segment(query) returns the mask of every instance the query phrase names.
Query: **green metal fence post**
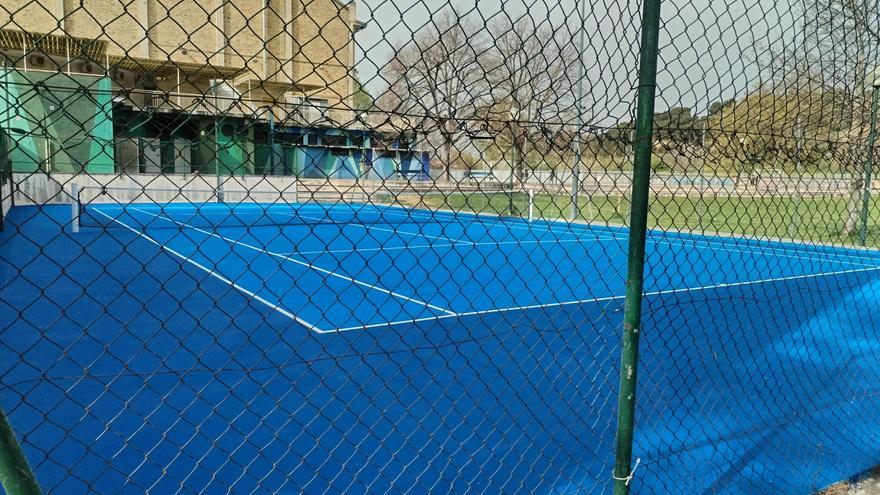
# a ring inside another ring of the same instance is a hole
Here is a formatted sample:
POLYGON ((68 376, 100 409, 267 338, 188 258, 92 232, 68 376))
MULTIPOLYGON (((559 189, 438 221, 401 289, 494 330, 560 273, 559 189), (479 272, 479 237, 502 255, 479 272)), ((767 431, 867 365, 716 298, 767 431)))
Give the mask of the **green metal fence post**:
POLYGON ((628 495, 633 472, 631 468, 639 335, 640 330, 645 246, 651 166, 653 122, 655 96, 660 10, 660 0, 645 0, 643 9, 641 45, 639 68, 639 84, 635 128, 633 185, 632 189, 624 323, 621 347, 621 362, 618 401, 618 422, 615 442, 616 460, 613 474, 615 495, 628 495))
POLYGON ((30 468, 6 416, 4 411, 0 408, 0 483, 8 495, 36 495, 41 493, 39 486, 30 468))
POLYGON ((866 246, 867 229, 869 214, 872 173, 874 154, 874 148, 876 136, 878 104, 878 83, 880 83, 880 79, 876 79, 872 84, 872 99, 870 119, 870 126, 867 145, 868 149, 862 199, 863 203, 861 212, 859 236, 861 246, 866 246))
POLYGON ((276 160, 275 159, 275 129, 274 112, 272 107, 268 107, 268 131, 267 142, 269 149, 269 167, 270 173, 265 173, 262 175, 275 175, 276 160))

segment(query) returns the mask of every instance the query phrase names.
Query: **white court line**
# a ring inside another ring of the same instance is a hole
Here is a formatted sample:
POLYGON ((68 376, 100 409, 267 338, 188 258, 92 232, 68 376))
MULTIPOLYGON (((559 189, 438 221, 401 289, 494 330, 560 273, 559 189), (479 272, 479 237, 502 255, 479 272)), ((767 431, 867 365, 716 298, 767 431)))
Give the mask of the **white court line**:
MULTIPOLYGON (((612 301, 625 299, 626 295, 617 295, 594 298, 542 304, 537 304, 463 312, 450 315, 420 318, 347 327, 324 331, 323 333, 336 333, 357 330, 388 327, 430 321, 437 321, 452 318, 536 309, 558 307, 570 305, 612 301)), ((652 296, 668 294, 696 292, 721 288, 757 285, 766 283, 815 278, 827 276, 875 271, 880 271, 880 267, 873 267, 812 274, 762 279, 750 281, 715 284, 711 285, 645 292, 643 296, 652 296)))
MULTIPOLYGON (((622 299, 625 296, 615 296, 541 304, 456 313, 400 294, 337 274, 279 253, 275 253, 192 226, 136 208, 132 208, 147 214, 239 245, 302 265, 330 275, 342 278, 356 284, 363 285, 431 308, 445 313, 445 315, 340 328, 332 330, 323 330, 300 319, 281 308, 265 300, 201 265, 189 259, 123 223, 100 212, 104 216, 132 231, 180 258, 194 265, 287 316, 294 319, 317 333, 330 333, 392 326, 475 315, 571 305, 622 299)), ((880 270, 880 266, 868 268, 845 270, 814 274, 764 279, 753 281, 720 284, 697 287, 665 290, 645 293, 647 296, 683 292, 707 290, 717 288, 751 285, 779 281, 814 278, 824 276, 880 270)), ((657 240, 659 242, 675 245, 673 241, 657 240)), ((694 238, 693 243, 699 242, 712 243, 712 241, 699 241, 694 238)), ((836 261, 834 260, 812 259, 816 261, 836 261)), ((581 240, 576 238, 572 242, 581 240)))
POLYGON ((653 239, 647 238, 646 241, 658 244, 665 244, 673 246, 688 247, 703 249, 720 250, 740 254, 747 254, 759 256, 770 256, 782 258, 793 258, 811 261, 824 262, 830 262, 845 265, 867 267, 875 267, 878 266, 866 263, 858 263, 836 259, 832 257, 818 257, 798 255, 790 251, 774 252, 782 249, 770 247, 756 250, 748 249, 732 248, 716 241, 700 240, 684 241, 680 240, 676 241, 653 239), (705 243, 701 246, 699 243, 705 243))
MULTIPOLYGON (((799 240, 771 240, 752 237, 745 237, 713 235, 734 241, 734 242, 715 241, 707 239, 711 234, 675 230, 649 229, 649 234, 657 234, 666 236, 673 232, 679 239, 673 240, 655 240, 648 236, 649 241, 674 245, 687 245, 687 241, 715 246, 727 252, 757 254, 768 254, 779 257, 796 257, 800 259, 815 261, 831 261, 854 266, 869 267, 877 266, 871 264, 842 261, 838 258, 857 259, 861 260, 865 258, 852 254, 836 253, 823 253, 806 251, 796 246, 785 247, 779 246, 764 246, 760 243, 778 243, 787 242, 791 244, 797 244, 799 240), (740 245, 739 240, 751 243, 750 245, 740 245), (816 257, 825 254, 829 257, 816 257), (791 252, 800 253, 792 256, 791 252), (685 238, 690 235, 692 239, 685 238)), ((598 228, 592 224, 542 218, 538 222, 545 222, 546 231, 558 233, 560 228, 563 233, 577 234, 587 232, 593 233, 598 228)), ((538 223, 522 224, 523 219, 512 217, 506 221, 493 220, 494 223, 503 223, 511 228, 534 229, 542 225, 538 223)), ((630 230, 625 226, 615 226, 601 225, 597 227, 606 230, 615 239, 627 241, 627 233, 622 231, 619 237, 613 230, 630 230)), ((479 213, 466 213, 465 215, 482 218, 479 213)), ((844 246, 830 245, 829 247, 841 249, 848 249, 844 246)), ((483 223, 481 220, 473 223, 483 223)), ((427 214, 430 218, 434 216, 427 214)), ((706 246, 696 246, 702 248, 706 246)))
MULTIPOLYGON (((458 242, 460 239, 453 239, 443 236, 435 236, 422 233, 413 233, 403 230, 389 229, 371 225, 362 224, 354 222, 346 223, 342 226, 357 226, 366 229, 372 229, 380 231, 389 232, 395 234, 405 234, 413 236, 423 237, 427 239, 433 239, 451 242, 458 242)), ((322 219, 305 216, 300 216, 303 218, 321 222, 322 219)), ((296 215, 285 213, 281 214, 293 217, 296 215)))
MULTIPOLYGON (((652 239, 649 235, 647 239, 650 242, 666 244, 674 246, 693 246, 700 249, 704 249, 710 247, 732 253, 766 255, 777 257, 785 257, 824 262, 829 261, 851 266, 872 267, 877 265, 847 261, 843 261, 837 258, 856 258, 855 256, 842 254, 837 255, 828 253, 828 257, 815 257, 821 253, 811 253, 797 250, 793 247, 789 248, 769 246, 743 246, 705 239, 685 239, 681 238, 674 240, 652 239)), ((558 223, 551 220, 543 220, 547 224, 522 224, 522 219, 510 218, 514 221, 494 220, 485 223, 502 223, 509 228, 516 228, 533 230, 542 227, 546 228, 545 232, 560 233, 566 233, 572 235, 578 235, 582 233, 594 233, 594 227, 590 224, 584 224, 568 222, 564 223, 570 228, 556 227, 562 231, 554 230, 553 223, 558 223), (570 227, 581 227, 576 229, 570 227)), ((414 211, 409 214, 393 212, 386 212, 391 214, 415 217, 419 215, 423 219, 449 219, 442 216, 438 218, 433 214, 414 211)), ((477 220, 467 223, 485 225, 478 213, 466 213, 466 217, 472 217, 477 220)), ((627 235, 617 236, 615 232, 610 231, 611 239, 605 238, 601 240, 627 240, 627 235)), ((455 213, 443 212, 447 215, 453 215, 453 219, 459 218, 455 213)), ((755 239, 751 242, 768 242, 755 239)), ((687 233, 695 237, 701 234, 687 233)), ((663 231, 658 231, 665 235, 669 233, 663 231)), ((595 233, 596 238, 602 234, 595 233)), ((679 236, 683 233, 675 231, 679 236)))
POLYGON ((216 272, 169 247, 160 243, 151 237, 116 219, 98 210, 94 211, 121 225, 127 229, 178 258, 197 267, 211 276, 231 286, 240 292, 256 300, 261 303, 317 333, 327 333, 327 332, 287 311, 278 305, 267 300, 247 289, 228 279, 216 272))
MULTIPOLYGON (((292 252, 289 254, 298 254, 303 255, 331 253, 382 251, 405 249, 412 247, 415 248, 456 247, 460 245, 480 246, 493 245, 524 244, 533 244, 543 242, 551 242, 555 243, 568 242, 581 242, 597 240, 604 240, 598 237, 589 239, 582 238, 563 240, 549 239, 545 240, 525 241, 504 241, 498 242, 482 241, 473 241, 461 238, 455 239, 444 236, 437 236, 421 233, 411 232, 403 230, 390 229, 367 224, 351 223, 343 226, 354 226, 369 230, 376 230, 391 233, 396 235, 401 234, 405 234, 410 236, 447 241, 447 244, 433 244, 410 246, 405 246, 394 248, 374 248, 339 250, 331 250, 300 252, 292 252)), ((303 216, 302 218, 320 221, 321 219, 303 216)), ((283 214, 292 216, 292 214, 283 214)))
MULTIPOLYGON (((301 251, 295 251, 286 254, 296 254, 308 256, 326 254, 347 254, 365 252, 385 252, 454 247, 463 245, 478 246, 523 245, 548 243, 552 244, 597 242, 602 241, 619 241, 624 239, 612 237, 595 237, 584 238, 555 240, 551 239, 544 240, 484 242, 464 241, 453 241, 443 244, 424 244, 387 247, 359 248, 301 251)), ((668 241, 649 240, 649 242, 700 249, 706 249, 721 250, 744 255, 748 254, 760 256, 789 257, 812 261, 833 263, 843 265, 871 268, 878 266, 865 263, 858 263, 830 258, 816 258, 791 254, 744 250, 729 249, 727 248, 668 241)))
POLYGON ((441 210, 437 211, 440 215, 417 210, 413 210, 407 213, 397 212, 382 212, 382 214, 389 214, 401 216, 405 218, 419 218, 425 220, 435 220, 439 222, 457 221, 468 224, 490 226, 496 224, 502 224, 512 229, 540 230, 544 232, 575 234, 581 232, 589 231, 590 224, 566 223, 566 225, 581 227, 577 229, 556 227, 552 225, 539 223, 524 223, 524 218, 514 217, 503 217, 496 214, 468 212, 458 212, 454 210, 441 210))
POLYGON ((131 208, 150 215, 179 225, 223 240, 230 243, 235 244, 260 252, 295 263, 313 270, 374 290, 417 304, 451 315, 456 314, 449 310, 406 295, 346 276, 288 256, 263 249, 259 247, 246 243, 225 237, 215 233, 162 216, 136 208, 131 208))
MULTIPOLYGON (((747 246, 732 246, 726 245, 722 242, 705 239, 681 239, 677 240, 653 239, 649 237, 646 241, 658 244, 666 244, 672 246, 693 247, 699 249, 706 249, 719 250, 737 254, 747 254, 791 258, 821 262, 831 262, 849 266, 872 267, 877 265, 840 260, 832 257, 824 258, 795 254, 791 250, 777 247, 747 246), (745 248, 759 248, 757 249, 743 249, 745 248)), ((397 234, 403 234, 448 241, 452 243, 461 243, 467 245, 485 245, 477 242, 430 235, 355 223, 345 225, 377 230, 397 234)), ((619 240, 626 240, 625 236, 618 237, 611 232, 612 237, 601 237, 597 234, 577 239, 584 241, 619 240)), ((325 250, 323 253, 367 252, 371 250, 390 250, 395 248, 368 248, 361 250, 356 249, 344 250, 325 250)), ((419 245, 410 247, 416 248, 433 247, 450 247, 436 244, 423 246, 419 245)), ((322 253, 318 251, 292 252, 298 254, 310 255, 322 253)), ((586 229, 580 232, 573 231, 563 232, 569 235, 578 235, 584 232, 592 232, 586 229)), ((563 241, 552 239, 537 241, 542 242, 559 243, 563 241)), ((510 223, 508 227, 531 228, 531 227, 510 223)), ((309 217, 302 217, 312 220, 320 221, 320 219, 309 217)), ((486 243, 486 245, 500 245, 504 243, 486 243)), ((285 215, 295 216, 291 214, 281 213, 285 215)), ((524 241, 520 244, 532 243, 524 241)), ((509 244, 517 244, 515 241, 509 244)))
MULTIPOLYGON (((865 257, 854 254, 844 253, 826 253, 801 249, 810 247, 834 249, 835 250, 862 251, 873 254, 880 254, 879 250, 854 246, 848 246, 839 244, 811 241, 808 245, 805 240, 792 238, 760 237, 759 236, 721 232, 695 231, 671 228, 666 230, 659 228, 650 228, 648 232, 648 239, 651 235, 666 236, 672 234, 680 239, 701 237, 697 242, 715 243, 730 246, 740 246, 740 242, 749 243, 745 247, 751 247, 759 249, 767 249, 818 255, 826 254, 844 258, 864 259, 865 257), (731 240, 729 242, 707 240, 708 237, 731 240), (791 246, 765 246, 761 244, 788 244, 791 246)), ((594 224, 587 222, 570 222, 566 220, 543 218, 542 221, 554 224, 577 225, 584 227, 600 227, 611 231, 616 230, 626 231, 621 233, 621 239, 627 239, 628 226, 611 224, 594 224)), ((815 258, 816 261, 826 261, 825 259, 815 258)), ((875 266, 867 263, 859 266, 875 266)), ((751 250, 743 252, 757 252, 751 250)), ((609 232, 614 236, 614 232, 609 232)))
POLYGON ((363 252, 413 250, 419 249, 456 247, 465 243, 465 245, 482 246, 519 245, 550 243, 558 244, 561 243, 583 243, 592 241, 615 240, 614 238, 609 238, 597 237, 595 238, 585 238, 552 240, 554 239, 540 240, 508 241, 499 241, 495 242, 491 241, 478 242, 474 241, 452 241, 442 244, 426 244, 408 245, 388 247, 354 248, 302 251, 294 251, 286 254, 314 255, 323 254, 358 253, 363 252))

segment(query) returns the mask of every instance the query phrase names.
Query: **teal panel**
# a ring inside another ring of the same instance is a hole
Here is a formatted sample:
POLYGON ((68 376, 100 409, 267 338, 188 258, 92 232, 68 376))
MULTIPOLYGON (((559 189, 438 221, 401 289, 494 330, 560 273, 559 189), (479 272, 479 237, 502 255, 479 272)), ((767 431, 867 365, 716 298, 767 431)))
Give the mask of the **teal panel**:
POLYGON ((216 168, 219 174, 224 175, 229 175, 240 174, 244 172, 243 165, 245 152, 235 131, 235 125, 231 123, 220 121, 215 128, 216 158, 217 163, 216 168))
POLYGON ((327 178, 326 170, 328 166, 328 153, 327 149, 312 147, 297 148, 303 155, 303 163, 301 176, 309 178, 327 178))
POLYGON ((293 167, 285 159, 285 148, 280 144, 271 145, 262 143, 260 144, 255 144, 253 153, 254 169, 253 173, 257 175, 290 175, 293 167))
POLYGON ((0 70, 3 87, 0 91, 0 125, 9 135, 11 158, 15 170, 32 171, 48 163, 53 171, 73 172, 85 169, 93 173, 113 173, 114 161, 111 87, 109 78, 48 72, 26 72, 8 68, 0 70))
POLYGON ((333 158, 331 167, 328 174, 330 177, 337 178, 355 178, 360 175, 358 157, 351 154, 343 155, 337 155, 333 154, 332 157, 333 158))
POLYGON ((372 163, 373 167, 373 174, 378 178, 392 178, 398 168, 397 160, 393 157, 382 156, 374 159, 372 163))

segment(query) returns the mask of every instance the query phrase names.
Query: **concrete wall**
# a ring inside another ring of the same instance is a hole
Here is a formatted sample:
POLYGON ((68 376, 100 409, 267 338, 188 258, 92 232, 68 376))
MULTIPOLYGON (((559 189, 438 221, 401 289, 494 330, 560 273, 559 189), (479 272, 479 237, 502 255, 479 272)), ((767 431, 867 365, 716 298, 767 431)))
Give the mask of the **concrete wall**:
MULTIPOLYGON (((334 108, 350 108, 353 94, 353 80, 348 73, 353 64, 352 33, 356 16, 354 2, 344 4, 337 0, 182 0, 171 2, 156 0, 134 0, 130 2, 110 0, 4 0, 4 8, 0 10, 0 28, 108 41, 107 54, 112 57, 125 55, 159 61, 242 68, 246 69, 233 81, 240 92, 255 98, 276 98, 283 101, 284 92, 327 99, 334 108), (256 90, 264 82, 282 84, 271 89, 256 90)), ((205 88, 203 84, 184 74, 185 85, 174 90, 205 88)), ((73 42, 71 56, 78 59, 81 55, 73 42)), ((95 60, 102 65, 105 60, 95 60)), ((211 76, 201 75, 206 80, 211 76)))

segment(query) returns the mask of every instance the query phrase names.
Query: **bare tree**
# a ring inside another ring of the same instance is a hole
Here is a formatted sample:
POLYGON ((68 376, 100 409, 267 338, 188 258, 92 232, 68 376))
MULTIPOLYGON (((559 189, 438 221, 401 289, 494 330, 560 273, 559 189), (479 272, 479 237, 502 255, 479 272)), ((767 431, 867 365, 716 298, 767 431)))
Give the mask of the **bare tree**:
POLYGON ((412 40, 396 48, 394 56, 385 67, 383 73, 390 86, 379 99, 379 106, 384 110, 404 115, 411 122, 416 122, 428 136, 429 140, 439 144, 443 151, 444 177, 451 181, 452 149, 465 133, 466 121, 474 116, 480 100, 486 97, 488 87, 484 69, 479 64, 486 51, 485 37, 476 24, 460 16, 455 10, 447 10, 437 15, 416 33, 412 40))
POLYGON ((842 234, 851 235, 857 232, 864 185, 864 163, 867 155, 864 146, 869 124, 868 105, 870 89, 867 79, 877 62, 876 57, 880 36, 876 28, 880 14, 877 3, 860 0, 813 0, 807 4, 804 19, 806 44, 812 49, 810 62, 830 86, 843 89, 847 96, 845 104, 849 109, 849 126, 841 135, 850 143, 845 148, 841 161, 845 169, 851 176, 846 212, 842 234))
POLYGON ((486 65, 492 93, 492 100, 487 113, 493 119, 510 122, 509 126, 514 154, 514 173, 518 182, 522 182, 525 174, 524 160, 526 144, 542 145, 553 145, 544 141, 546 136, 556 134, 571 120, 575 112, 573 88, 577 77, 578 52, 566 30, 559 30, 548 24, 536 25, 531 17, 524 17, 515 21, 503 18, 490 25, 489 30, 494 41, 491 62, 486 65))

